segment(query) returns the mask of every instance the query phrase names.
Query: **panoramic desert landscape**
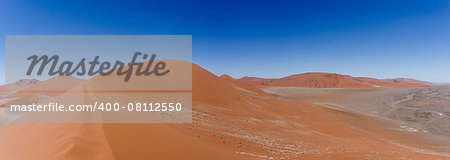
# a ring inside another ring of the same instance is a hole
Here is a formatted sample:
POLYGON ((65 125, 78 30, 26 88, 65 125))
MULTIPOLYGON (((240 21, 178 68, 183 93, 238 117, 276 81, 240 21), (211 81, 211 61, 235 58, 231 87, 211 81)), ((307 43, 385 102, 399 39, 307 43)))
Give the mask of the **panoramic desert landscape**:
MULTIPOLYGON (((448 159, 450 151, 448 137, 449 91, 447 87, 433 86, 426 82, 402 79, 394 80, 363 80, 349 76, 324 73, 305 74, 286 78, 266 80, 259 78, 250 78, 234 79, 227 75, 217 76, 194 64, 192 68, 192 123, 172 124, 68 123, 8 123, 0 128, 0 141, 5 145, 0 145, 0 159, 40 159, 44 160, 57 159, 289 159, 415 159, 419 160, 430 159, 448 159)), ((17 90, 4 95, 1 102, 3 106, 15 103, 28 103, 49 100, 61 100, 68 95, 62 91, 70 92, 80 85, 105 83, 108 77, 83 80, 70 77, 56 77, 46 81, 24 80, 13 84, 17 90), (34 89, 48 89, 52 87, 60 89, 57 93, 28 92, 34 89), (20 93, 29 93, 24 98, 20 93)), ((145 77, 133 77, 137 86, 149 79, 145 77)), ((90 97, 94 100, 100 97, 90 97)))
POLYGON ((197 1, 169 0, 128 0, 124 1, 72 0, 0 0, 0 123, 0 160, 450 160, 450 0, 253 0, 203 0, 197 1))

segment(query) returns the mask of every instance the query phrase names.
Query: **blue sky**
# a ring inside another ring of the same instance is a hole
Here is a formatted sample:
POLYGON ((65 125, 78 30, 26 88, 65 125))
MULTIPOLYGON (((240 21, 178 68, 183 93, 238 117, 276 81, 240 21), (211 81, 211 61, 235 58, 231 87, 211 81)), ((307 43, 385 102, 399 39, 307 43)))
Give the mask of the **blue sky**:
POLYGON ((209 1, 179 1, 167 0, 146 2, 142 1, 89 1, 78 0, 52 1, 0 0, 0 61, 1 82, 4 78, 4 35, 154 35, 193 35, 193 62, 218 75, 228 74, 236 78, 244 76, 279 77, 306 72, 331 72, 356 76, 365 76, 383 78, 407 77, 436 82, 450 82, 450 1, 444 0, 422 1, 412 0, 334 1, 319 0, 301 1, 209 1))

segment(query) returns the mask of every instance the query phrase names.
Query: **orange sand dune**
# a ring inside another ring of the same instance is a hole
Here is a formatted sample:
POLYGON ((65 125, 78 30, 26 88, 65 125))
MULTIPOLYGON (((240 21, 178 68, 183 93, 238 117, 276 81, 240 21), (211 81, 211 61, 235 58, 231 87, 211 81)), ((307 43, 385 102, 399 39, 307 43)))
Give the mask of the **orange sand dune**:
POLYGON ((364 88, 387 87, 428 87, 432 85, 431 83, 412 79, 401 78, 395 79, 378 79, 363 77, 352 77, 350 76, 331 73, 306 73, 302 74, 293 75, 277 79, 274 78, 268 79, 253 77, 244 77, 238 80, 251 84, 252 84, 258 87, 293 87, 316 88, 364 88))
POLYGON ((85 160, 140 159, 207 159, 213 157, 216 159, 240 159, 232 150, 219 146, 199 141, 197 137, 182 133, 167 125, 163 124, 76 124, 14 124, 3 127, 0 131, 0 138, 3 142, 0 146, 0 155, 1 159, 7 159, 11 160, 20 159, 47 160, 72 160, 81 159, 85 160))
POLYGON ((285 87, 295 87, 318 88, 374 88, 370 85, 366 84, 360 82, 349 76, 330 73, 306 73, 302 74, 293 75, 289 76, 278 79, 265 79, 249 77, 244 77, 239 80, 261 87, 268 87, 272 86, 285 87))
MULTIPOLYGON (((49 160, 80 159, 92 160, 109 159, 123 160, 130 159, 278 159, 418 159, 449 159, 448 155, 439 155, 434 152, 411 148, 405 142, 415 142, 414 138, 391 129, 389 124, 349 112, 325 108, 309 103, 291 100, 281 99, 261 92, 260 90, 226 76, 218 77, 198 66, 192 65, 193 103, 192 123, 184 124, 30 124, 11 123, 0 129, 0 159, 14 160, 19 159, 49 160), (396 141, 391 139, 400 139, 404 141, 396 141)), ((98 77, 82 83, 91 86, 96 84, 108 86, 106 77, 98 77)), ((135 85, 143 85, 149 83, 145 77, 133 77, 131 82, 135 85)), ((361 84, 345 82, 331 83, 337 86, 361 84)), ((57 98, 63 99, 66 93, 57 98)), ((123 99, 132 98, 124 96, 123 99)))

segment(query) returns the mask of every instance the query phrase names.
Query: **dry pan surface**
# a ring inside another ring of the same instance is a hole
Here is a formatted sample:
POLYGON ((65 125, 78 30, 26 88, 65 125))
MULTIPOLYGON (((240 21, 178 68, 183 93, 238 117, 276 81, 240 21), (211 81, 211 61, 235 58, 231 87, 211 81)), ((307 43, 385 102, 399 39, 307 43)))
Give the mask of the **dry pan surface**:
POLYGON ((435 86, 437 87, 409 88, 386 88, 364 89, 321 89, 307 88, 283 87, 265 88, 267 92, 272 93, 284 98, 313 102, 328 108, 332 108, 338 110, 344 110, 362 115, 368 116, 380 120, 392 123, 398 130, 414 136, 421 141, 421 144, 417 144, 413 147, 435 150, 450 153, 450 86, 435 86))

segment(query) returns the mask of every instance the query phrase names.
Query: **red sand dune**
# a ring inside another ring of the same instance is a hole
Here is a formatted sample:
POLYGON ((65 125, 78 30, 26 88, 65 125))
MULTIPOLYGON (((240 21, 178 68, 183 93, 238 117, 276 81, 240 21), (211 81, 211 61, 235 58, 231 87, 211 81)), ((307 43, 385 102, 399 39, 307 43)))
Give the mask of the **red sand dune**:
MULTIPOLYGON (((384 123, 350 113, 323 108, 313 104, 291 100, 282 99, 262 93, 260 90, 226 76, 218 77, 194 64, 192 68, 193 100, 193 121, 189 124, 28 124, 12 123, 0 128, 0 159, 66 160, 77 159, 93 160, 114 159, 118 160, 135 159, 249 159, 365 159, 417 159, 417 160, 438 158, 442 159, 449 158, 442 155, 420 151, 399 145, 403 143, 390 140, 385 134, 394 136, 394 139, 404 140, 410 143, 414 142, 413 138, 395 131, 390 131, 384 123), (358 128, 359 124, 372 129, 358 128)), ((344 81, 333 85, 357 84, 344 81)), ((144 78, 140 79, 132 82, 145 82, 144 78)))
POLYGON ((410 79, 401 78, 397 79, 378 79, 362 77, 352 77, 350 76, 331 73, 305 73, 303 74, 292 75, 278 79, 272 78, 268 79, 253 77, 244 77, 238 80, 251 84, 252 84, 258 87, 293 87, 316 88, 364 88, 387 87, 427 87, 431 86, 431 83, 427 82, 410 79))
POLYGON ((374 88, 370 85, 366 84, 360 82, 349 76, 330 73, 306 73, 302 74, 293 75, 289 76, 278 79, 263 79, 259 78, 245 77, 238 80, 253 84, 260 87, 268 87, 272 86, 285 87, 294 87, 317 88, 374 88))

